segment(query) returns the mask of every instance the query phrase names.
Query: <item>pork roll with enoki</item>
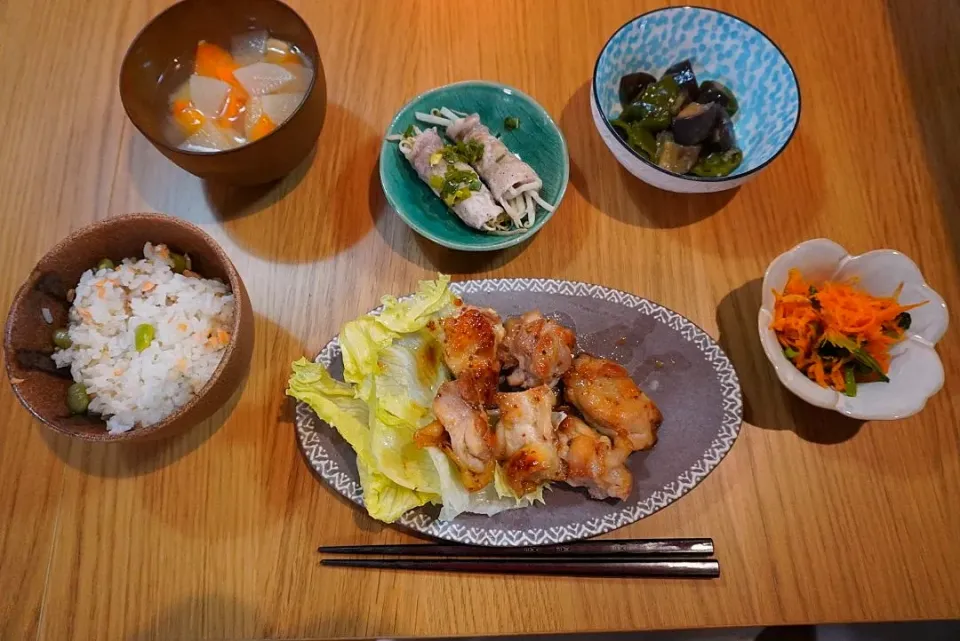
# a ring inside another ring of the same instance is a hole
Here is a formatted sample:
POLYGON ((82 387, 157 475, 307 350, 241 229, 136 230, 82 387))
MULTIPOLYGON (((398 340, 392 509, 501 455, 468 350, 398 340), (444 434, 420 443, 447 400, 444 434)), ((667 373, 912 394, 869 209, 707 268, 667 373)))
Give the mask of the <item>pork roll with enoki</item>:
POLYGON ((411 164, 419 176, 431 189, 466 225, 481 231, 491 231, 497 229, 505 211, 494 200, 489 189, 482 183, 477 174, 469 165, 461 161, 448 161, 443 154, 444 144, 436 129, 418 130, 414 128, 402 137, 399 144, 400 151, 411 164))
MULTIPOLYGON (((543 182, 535 170, 515 154, 481 122, 478 114, 466 115, 455 112, 447 108, 433 109, 430 114, 416 113, 417 120, 446 127, 446 135, 457 143, 457 151, 476 171, 489 188, 495 201, 500 204, 511 222, 512 231, 522 231, 531 227, 535 221, 538 206, 551 213, 555 207, 543 200, 539 193, 543 186, 543 182)), ((511 231, 508 227, 500 231, 511 231)))

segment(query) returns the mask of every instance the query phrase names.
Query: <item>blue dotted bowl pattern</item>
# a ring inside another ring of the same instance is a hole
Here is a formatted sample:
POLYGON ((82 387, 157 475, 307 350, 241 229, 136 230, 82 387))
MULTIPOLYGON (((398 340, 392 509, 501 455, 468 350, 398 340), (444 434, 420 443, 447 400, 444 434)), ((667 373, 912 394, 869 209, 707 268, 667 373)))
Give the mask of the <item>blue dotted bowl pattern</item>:
POLYGON ((736 17, 717 11, 694 7, 678 7, 659 10, 639 16, 625 25, 611 37, 597 61, 593 85, 596 99, 603 116, 608 119, 620 114, 618 91, 620 78, 629 73, 645 71, 658 77, 670 64, 690 58, 698 81, 716 80, 731 88, 739 100, 739 112, 733 117, 738 143, 744 153, 744 162, 727 179, 741 176, 761 167, 774 158, 788 143, 799 121, 800 101, 797 79, 791 65, 776 45, 759 30, 736 17))

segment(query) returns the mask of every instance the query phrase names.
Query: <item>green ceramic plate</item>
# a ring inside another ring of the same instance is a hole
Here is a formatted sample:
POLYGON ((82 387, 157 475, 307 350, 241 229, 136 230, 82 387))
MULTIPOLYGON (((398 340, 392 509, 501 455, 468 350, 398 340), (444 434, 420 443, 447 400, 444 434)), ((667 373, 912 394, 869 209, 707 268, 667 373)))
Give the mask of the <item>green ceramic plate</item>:
MULTIPOLYGON (((505 145, 531 166, 543 180, 541 195, 547 202, 558 205, 563 198, 569 178, 569 160, 566 142, 560 130, 547 112, 529 96, 508 86, 486 81, 465 81, 433 89, 416 97, 401 109, 390 124, 387 135, 402 133, 410 124, 425 125, 416 121, 414 112, 428 112, 433 108, 447 107, 456 111, 479 114, 483 123, 495 134, 500 133, 505 145), (503 120, 508 117, 518 117, 521 126, 511 131, 506 131, 503 120)), ((523 233, 509 236, 492 235, 474 230, 462 223, 420 179, 413 168, 397 149, 397 143, 384 140, 380 157, 380 176, 383 189, 389 203, 409 226, 424 237, 449 248, 470 251, 486 251, 506 248, 520 243, 533 235, 548 221, 552 214, 541 209, 532 228, 523 233)))

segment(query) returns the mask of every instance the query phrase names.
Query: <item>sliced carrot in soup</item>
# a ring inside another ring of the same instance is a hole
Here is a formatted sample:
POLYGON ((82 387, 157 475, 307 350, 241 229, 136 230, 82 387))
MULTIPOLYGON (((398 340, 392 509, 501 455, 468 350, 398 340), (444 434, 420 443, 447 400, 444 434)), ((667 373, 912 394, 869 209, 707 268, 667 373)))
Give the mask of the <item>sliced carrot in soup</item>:
POLYGON ((194 107, 190 101, 183 99, 178 99, 173 102, 171 106, 171 114, 173 119, 186 135, 189 136, 197 132, 203 126, 203 115, 194 107))

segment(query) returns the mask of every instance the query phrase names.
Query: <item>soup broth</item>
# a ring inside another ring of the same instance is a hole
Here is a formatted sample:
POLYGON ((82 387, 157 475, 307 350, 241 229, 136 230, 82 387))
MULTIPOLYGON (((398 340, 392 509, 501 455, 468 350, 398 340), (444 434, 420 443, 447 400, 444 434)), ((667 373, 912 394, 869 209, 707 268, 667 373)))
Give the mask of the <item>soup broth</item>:
POLYGON ((183 150, 211 153, 237 148, 268 135, 292 116, 302 102, 313 79, 313 70, 307 57, 290 43, 271 37, 267 31, 250 31, 234 37, 229 51, 218 45, 204 41, 198 43, 193 63, 193 74, 171 94, 168 107, 170 142, 183 150))

